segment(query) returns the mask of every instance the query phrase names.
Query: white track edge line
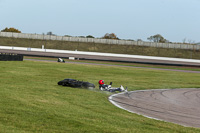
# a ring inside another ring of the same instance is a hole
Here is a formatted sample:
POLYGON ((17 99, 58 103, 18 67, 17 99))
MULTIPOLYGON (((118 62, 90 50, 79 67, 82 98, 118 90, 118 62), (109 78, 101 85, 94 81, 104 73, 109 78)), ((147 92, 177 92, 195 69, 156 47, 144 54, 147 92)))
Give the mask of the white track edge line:
MULTIPOLYGON (((189 126, 188 126, 181 124, 173 122, 166 121, 161 119, 156 118, 145 115, 143 115, 139 113, 132 111, 122 107, 123 106, 118 105, 117 103, 112 100, 113 97, 119 95, 120 94, 124 94, 129 92, 123 92, 121 93, 114 94, 110 96, 109 96, 108 100, 115 106, 119 108, 127 111, 131 113, 138 114, 136 115, 144 116, 144 117, 152 119, 161 121, 171 123, 177 124, 185 127, 191 127, 189 126)), ((172 90, 170 89, 152 89, 148 90, 143 90, 129 91, 133 93, 138 92, 145 91, 160 90, 172 90)), ((186 89, 188 88, 183 88, 186 89)))

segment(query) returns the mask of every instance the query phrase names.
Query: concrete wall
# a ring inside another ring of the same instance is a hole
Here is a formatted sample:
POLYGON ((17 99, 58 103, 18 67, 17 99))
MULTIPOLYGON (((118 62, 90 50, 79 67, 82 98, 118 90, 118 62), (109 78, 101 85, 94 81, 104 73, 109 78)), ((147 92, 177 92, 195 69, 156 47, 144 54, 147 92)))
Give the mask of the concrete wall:
POLYGON ((156 47, 165 48, 182 49, 198 50, 200 49, 200 45, 194 45, 182 44, 164 43, 147 42, 141 41, 137 41, 119 40, 106 39, 88 38, 71 37, 59 36, 50 35, 32 34, 20 33, 4 32, 0 32, 0 36, 3 37, 8 37, 21 38, 32 39, 49 40, 69 41, 74 42, 80 42, 97 43, 109 44, 126 45, 132 45, 143 46, 156 47))

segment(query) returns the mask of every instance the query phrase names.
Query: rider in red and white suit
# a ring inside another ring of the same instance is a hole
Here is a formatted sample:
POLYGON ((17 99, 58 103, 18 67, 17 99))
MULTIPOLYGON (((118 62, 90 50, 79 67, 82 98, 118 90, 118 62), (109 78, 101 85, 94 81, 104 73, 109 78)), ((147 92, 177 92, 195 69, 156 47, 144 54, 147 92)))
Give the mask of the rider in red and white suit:
POLYGON ((123 89, 125 88, 121 85, 119 88, 113 88, 111 87, 112 83, 111 81, 110 85, 106 85, 104 82, 104 80, 99 80, 98 84, 99 82, 99 89, 103 91, 107 91, 112 92, 118 91, 122 92, 123 91, 127 91, 127 89, 123 89))

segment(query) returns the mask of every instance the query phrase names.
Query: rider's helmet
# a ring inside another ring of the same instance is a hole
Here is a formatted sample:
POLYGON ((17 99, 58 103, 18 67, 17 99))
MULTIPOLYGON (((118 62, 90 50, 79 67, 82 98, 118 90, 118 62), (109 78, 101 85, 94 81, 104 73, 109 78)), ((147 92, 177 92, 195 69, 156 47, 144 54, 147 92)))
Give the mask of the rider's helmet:
POLYGON ((104 81, 103 80, 99 80, 99 85, 103 85, 104 83, 104 81))

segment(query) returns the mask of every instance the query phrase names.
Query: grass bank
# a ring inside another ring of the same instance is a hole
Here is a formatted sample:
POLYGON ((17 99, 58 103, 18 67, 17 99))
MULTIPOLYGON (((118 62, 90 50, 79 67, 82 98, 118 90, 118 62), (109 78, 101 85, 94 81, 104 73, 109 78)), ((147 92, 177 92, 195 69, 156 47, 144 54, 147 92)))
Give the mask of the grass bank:
POLYGON ((0 45, 5 46, 11 46, 24 47, 41 48, 43 44, 46 49, 54 49, 69 50, 88 51, 95 52, 114 53, 124 54, 141 55, 153 56, 168 57, 184 58, 195 59, 200 59, 200 50, 193 50, 175 49, 159 48, 142 46, 126 45, 107 44, 103 44, 78 42, 61 41, 45 40, 40 40, 28 39, 5 37, 0 37, 0 45))
POLYGON ((76 133, 85 132, 100 132, 98 133, 107 132, 111 133, 118 132, 128 132, 126 133, 147 132, 157 133, 164 132, 179 132, 183 133, 194 132, 200 132, 199 129, 184 127, 178 125, 146 118, 120 109, 114 106, 108 101, 108 96, 112 93, 105 93, 98 90, 98 86, 95 90, 78 89, 66 87, 58 86, 57 82, 65 78, 73 78, 90 82, 95 83, 96 87, 99 79, 104 79, 106 83, 112 81, 114 86, 118 86, 121 84, 128 86, 129 90, 148 89, 181 88, 196 88, 200 86, 199 82, 200 74, 163 71, 158 71, 154 70, 107 66, 102 66, 78 64, 69 64, 49 62, 38 62, 32 61, 14 62, 0 62, 0 98, 0 132, 13 132, 17 133, 26 132, 78 132, 76 133))

